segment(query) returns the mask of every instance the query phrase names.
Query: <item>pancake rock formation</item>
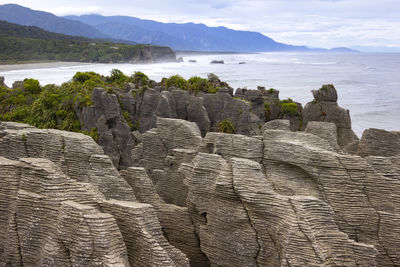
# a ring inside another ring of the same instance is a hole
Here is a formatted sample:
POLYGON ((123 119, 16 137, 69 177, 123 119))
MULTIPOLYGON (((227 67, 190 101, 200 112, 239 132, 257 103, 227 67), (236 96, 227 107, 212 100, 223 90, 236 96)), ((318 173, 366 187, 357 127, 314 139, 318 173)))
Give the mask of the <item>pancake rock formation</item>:
MULTIPOLYGON (((82 134, 36 128, 24 124, 0 122, 0 266, 283 266, 400 266, 400 133, 374 129, 368 129, 360 140, 348 139, 351 128, 341 127, 338 121, 309 120, 302 131, 292 131, 293 120, 275 120, 266 123, 252 136, 214 132, 202 132, 197 123, 178 119, 155 117, 154 126, 141 134, 140 143, 123 148, 131 155, 131 164, 119 172, 113 162, 91 138, 82 134)), ((112 128, 118 130, 119 112, 98 113, 98 118, 107 116, 116 121, 112 128)), ((315 97, 320 101, 334 100, 334 93, 315 97)), ((99 97, 112 102, 98 91, 99 97)))

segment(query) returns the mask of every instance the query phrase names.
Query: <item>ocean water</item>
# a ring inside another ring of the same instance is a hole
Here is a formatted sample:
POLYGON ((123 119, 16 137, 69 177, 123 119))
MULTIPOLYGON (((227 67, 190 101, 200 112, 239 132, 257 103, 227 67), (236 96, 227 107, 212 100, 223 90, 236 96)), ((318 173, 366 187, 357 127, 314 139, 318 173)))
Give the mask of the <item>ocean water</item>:
POLYGON ((311 90, 320 88, 324 84, 334 84, 338 92, 339 98, 339 105, 350 110, 353 129, 360 136, 365 128, 380 128, 390 130, 400 130, 400 54, 344 53, 257 53, 253 54, 215 54, 209 55, 187 54, 181 54, 185 62, 181 63, 131 64, 97 64, 67 63, 35 64, 12 66, 0 66, 0 76, 5 76, 6 84, 11 85, 14 81, 29 78, 38 79, 42 85, 50 83, 60 84, 69 80, 78 71, 94 71, 107 76, 114 67, 129 75, 135 71, 142 71, 152 79, 159 81, 163 77, 179 74, 187 79, 193 76, 206 77, 208 73, 214 73, 227 82, 234 88, 245 87, 252 89, 262 86, 279 90, 281 99, 290 97, 304 105, 313 99, 311 90), (225 64, 209 64, 213 60, 224 60, 225 64), (190 63, 189 60, 196 60, 196 63, 190 63), (238 64, 243 61, 247 64, 238 64))

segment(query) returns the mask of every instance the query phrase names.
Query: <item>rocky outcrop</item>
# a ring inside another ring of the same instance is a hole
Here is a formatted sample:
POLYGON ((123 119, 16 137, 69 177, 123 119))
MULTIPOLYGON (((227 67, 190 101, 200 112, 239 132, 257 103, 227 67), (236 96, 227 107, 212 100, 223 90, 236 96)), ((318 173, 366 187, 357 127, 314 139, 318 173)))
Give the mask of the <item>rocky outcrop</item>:
POLYGON ((133 191, 121 177, 109 158, 104 153, 102 149, 95 143, 91 137, 81 134, 50 129, 43 130, 15 123, 1 122, 0 127, 0 156, 15 160, 22 158, 43 158, 48 159, 55 163, 63 172, 71 178, 79 182, 95 184, 105 197, 122 200, 135 201, 133 191))
POLYGON ((115 166, 122 168, 125 168, 129 166, 131 162, 131 156, 130 152, 135 144, 131 134, 131 130, 122 114, 121 108, 116 95, 107 93, 103 88, 96 88, 93 90, 92 97, 93 105, 81 109, 77 107, 75 109, 80 121, 83 126, 83 130, 88 131, 95 129, 100 137, 98 141, 104 151, 112 160, 115 166))
POLYGON ((358 140, 358 138, 355 134, 351 128, 351 121, 349 111, 338 106, 337 102, 338 96, 335 87, 332 85, 325 85, 318 90, 313 90, 314 100, 306 105, 302 113, 303 121, 302 125, 303 129, 306 127, 309 121, 314 121, 331 122, 336 124, 338 137, 338 145, 342 148, 358 140))
POLYGON ((310 121, 307 125, 304 131, 304 132, 309 133, 310 133, 328 141, 330 146, 337 152, 341 152, 341 150, 338 144, 337 133, 337 128, 335 124, 333 123, 328 122, 324 122, 310 121))
MULTIPOLYGON (((186 146, 178 148, 175 139, 192 140, 193 136, 199 137, 199 133, 190 136, 178 134, 171 136, 167 126, 177 130, 184 121, 160 119, 161 131, 157 128, 145 133, 150 141, 140 144, 141 157, 137 165, 145 168, 130 168, 122 174, 140 196, 140 200, 155 206, 163 228, 168 230, 167 238, 188 255, 188 248, 180 245, 197 237, 199 248, 211 265, 220 266, 317 266, 325 264, 332 266, 396 266, 400 255, 395 251, 399 244, 395 236, 399 236, 397 203, 399 195, 387 192, 399 192, 398 162, 394 159, 388 163, 379 165, 355 156, 343 154, 338 146, 334 123, 310 122, 306 133, 290 131, 288 121, 269 122, 263 129, 265 135, 252 137, 210 132, 202 139, 200 147, 197 140, 192 146, 193 150, 186 146), (167 165, 176 153, 187 161, 180 161, 180 171, 184 178, 165 183, 160 183, 151 166, 161 167, 164 174, 176 169, 176 163, 167 165), (186 187, 186 205, 171 202, 171 183, 174 188, 186 187), (174 144, 170 153, 161 153, 162 144, 174 144), (167 219, 165 214, 181 214, 181 219, 167 219), (157 141, 161 132, 166 132, 163 142, 157 141), (193 229, 184 233, 175 229, 178 224, 180 229, 193 229), (185 223, 182 217, 189 218, 193 225, 185 223), (392 172, 380 173, 382 169, 390 168, 392 172), (153 152, 153 156, 142 156, 153 152)), ((198 254, 189 259, 198 259, 198 254)))
POLYGON ((135 52, 130 60, 130 62, 134 63, 141 62, 151 63, 154 62, 170 62, 177 61, 175 52, 169 47, 163 46, 152 46, 144 45, 146 46, 141 46, 140 49, 136 49, 135 52))
MULTIPOLYGON (((267 122, 272 122, 276 120, 289 120, 291 131, 305 130, 309 121, 330 122, 336 125, 337 141, 340 148, 348 153, 357 154, 358 144, 358 138, 351 129, 351 123, 349 111, 338 106, 336 89, 331 85, 325 85, 319 90, 313 90, 315 99, 303 109, 301 104, 289 99, 279 100, 279 91, 272 88, 267 90, 263 87, 253 90, 238 88, 233 97, 233 88, 221 81, 214 75, 210 75, 209 82, 219 90, 215 93, 196 92, 182 89, 171 86, 167 88, 162 82, 149 81, 147 85, 139 83, 127 83, 124 89, 115 88, 114 93, 109 93, 99 87, 94 90, 92 96, 93 105, 85 107, 75 107, 75 111, 84 130, 89 132, 96 130, 99 136, 99 143, 118 169, 124 169, 131 166, 136 156, 131 154, 132 148, 141 141, 134 132, 138 131, 142 133, 156 127, 158 118, 168 118, 185 120, 196 123, 203 137, 209 132, 226 132, 220 124, 229 123, 231 127, 230 132, 251 136, 261 135, 262 126, 267 122)), ((333 129, 325 129, 325 134, 333 129)))
POLYGON ((358 144, 358 151, 357 149, 358 155, 363 157, 370 156, 378 156, 387 157, 396 156, 400 156, 400 132, 392 131, 387 131, 380 129, 376 129, 372 128, 364 131, 364 132, 358 144))
POLYGON ((25 125, 13 123, 0 123, 0 130, 0 230, 0 266, 184 266, 188 266, 188 260, 184 254, 169 244, 164 237, 155 211, 150 205, 138 203, 131 187, 119 174, 110 160, 90 137, 80 134, 51 130, 41 130, 25 125))
POLYGON ((6 88, 8 88, 4 81, 5 81, 5 80, 4 76, 0 76, 0 86, 6 88))
MULTIPOLYGON (((279 120, 265 123, 261 128, 262 135, 247 135, 207 132, 204 137, 196 122, 155 116, 155 127, 131 137, 141 141, 132 150, 131 166, 118 172, 111 160, 91 138, 85 135, 54 130, 43 130, 17 123, 0 122, 0 264, 6 266, 263 266, 383 266, 400 266, 400 155, 397 147, 398 133, 368 130, 357 145, 357 150, 363 157, 346 153, 340 147, 340 133, 336 122, 308 121, 304 132, 291 130, 290 120, 279 120)), ((99 117, 121 118, 121 109, 115 108, 115 98, 98 90, 100 102, 111 103, 99 117)), ((165 102, 169 108, 172 92, 153 91, 160 94, 157 103, 165 102)), ((335 98, 332 92, 325 95, 316 93, 316 99, 329 102, 335 98)), ((215 99, 226 99, 216 94, 215 99)), ((172 109, 168 112, 186 112, 172 109)))
POLYGON ((392 248, 398 246, 397 241, 389 245, 383 236, 391 232, 396 236, 400 229, 396 224, 398 213, 395 207, 399 199, 398 193, 392 194, 388 192, 399 192, 400 182, 377 174, 370 164, 359 157, 335 153, 333 148, 324 140, 313 135, 302 133, 293 133, 285 131, 271 130, 264 132, 264 159, 263 164, 267 171, 267 178, 278 192, 285 195, 311 195, 327 203, 332 209, 334 213, 334 219, 340 230, 344 232, 352 239, 374 245, 379 251, 377 262, 378 266, 396 266, 399 255, 394 256, 392 248), (382 223, 387 224, 386 220, 392 220, 392 228, 384 228, 382 223))

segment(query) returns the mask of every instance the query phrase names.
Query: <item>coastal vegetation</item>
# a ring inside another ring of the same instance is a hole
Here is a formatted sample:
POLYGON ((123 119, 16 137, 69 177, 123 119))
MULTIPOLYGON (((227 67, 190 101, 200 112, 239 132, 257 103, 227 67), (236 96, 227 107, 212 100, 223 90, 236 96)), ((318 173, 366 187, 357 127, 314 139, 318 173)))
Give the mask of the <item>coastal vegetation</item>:
POLYGON ((221 121, 217 124, 217 130, 220 132, 225 133, 232 134, 236 133, 236 130, 232 122, 228 119, 225 119, 221 121))
MULTIPOLYGON (((35 61, 62 61, 85 62, 111 63, 122 62, 133 62, 153 59, 150 50, 156 48, 156 46, 137 44, 133 45, 113 42, 108 40, 96 39, 64 35, 45 31, 39 28, 30 26, 23 26, 2 21, 0 21, 0 63, 13 63, 35 61)), ((171 49, 167 48, 164 52, 174 54, 171 49)))
POLYGON ((291 98, 290 98, 283 100, 279 101, 278 105, 281 109, 284 114, 288 114, 294 116, 299 114, 298 107, 296 103, 295 104, 291 98))
MULTIPOLYGON (((12 89, 5 86, 0 86, 0 121, 11 121, 30 124, 38 128, 49 128, 83 133, 91 136, 98 142, 102 132, 91 122, 93 118, 83 118, 87 107, 95 107, 94 103, 101 103, 98 98, 109 99, 107 95, 100 96, 99 91, 94 92, 94 88, 101 88, 108 94, 115 95, 117 101, 108 104, 113 105, 112 110, 119 110, 121 115, 118 119, 119 123, 126 124, 129 131, 145 131, 150 126, 143 122, 152 119, 153 112, 161 112, 158 114, 169 114, 171 107, 182 112, 181 116, 185 118, 193 118, 210 123, 210 117, 213 121, 208 128, 209 129, 230 134, 243 132, 243 118, 247 118, 252 112, 254 116, 259 116, 260 120, 257 124, 259 129, 264 122, 278 118, 297 117, 296 121, 301 120, 301 105, 296 103, 291 99, 279 100, 277 92, 275 98, 261 102, 253 100, 247 96, 239 94, 233 95, 233 90, 227 83, 222 81, 214 74, 209 74, 207 78, 195 76, 187 79, 175 74, 158 82, 152 80, 142 72, 138 71, 128 75, 117 69, 112 69, 107 77, 94 72, 77 72, 69 81, 59 85, 40 85, 39 81, 31 78, 13 84, 12 89), (199 104, 192 105, 187 102, 176 100, 167 100, 158 107, 157 101, 161 101, 159 97, 168 95, 162 91, 183 90, 187 95, 198 96, 199 104), (148 103, 156 103, 156 107, 149 107, 148 103), (224 93, 216 94, 222 88, 224 93), (150 89, 151 93, 144 97, 150 89)), ((272 88, 267 94, 277 91, 272 88)), ((208 129, 201 129, 205 133, 208 129)))
POLYGON ((122 62, 127 62, 131 61, 139 54, 141 50, 149 46, 146 45, 134 45, 118 44, 107 42, 91 42, 72 40, 44 40, 29 38, 12 37, 4 36, 0 36, 0 42, 1 46, 0 53, 0 62, 5 63, 12 63, 24 61, 61 61, 84 62, 97 62, 101 63, 122 62))
MULTIPOLYGON (((0 120, 26 123, 39 128, 49 128, 83 133, 91 136, 98 141, 98 130, 94 128, 89 131, 83 131, 82 126, 77 115, 76 110, 93 104, 92 95, 93 89, 97 87, 102 87, 109 93, 115 93, 122 92, 127 83, 132 83, 137 89, 132 91, 132 97, 135 98, 144 93, 152 81, 142 72, 135 72, 129 76, 117 69, 113 69, 107 77, 94 72, 77 72, 70 81, 66 82, 59 86, 52 84, 41 86, 38 80, 30 78, 14 84, 13 88, 8 88, 0 85, 0 120)), ((187 80, 178 75, 165 79, 160 83, 166 91, 171 86, 177 87, 183 90, 187 90, 194 94, 199 92, 214 93, 219 89, 213 86, 210 80, 198 77, 193 77, 187 80)), ((138 130, 138 123, 134 124, 129 114, 123 107, 120 101, 121 109, 123 112, 123 116, 130 128, 133 130, 138 130)), ((222 132, 234 132, 234 127, 230 125, 227 121, 223 121, 221 125, 222 132)), ((212 74, 213 80, 218 76, 212 74)), ((120 93, 116 95, 122 97, 120 93)))

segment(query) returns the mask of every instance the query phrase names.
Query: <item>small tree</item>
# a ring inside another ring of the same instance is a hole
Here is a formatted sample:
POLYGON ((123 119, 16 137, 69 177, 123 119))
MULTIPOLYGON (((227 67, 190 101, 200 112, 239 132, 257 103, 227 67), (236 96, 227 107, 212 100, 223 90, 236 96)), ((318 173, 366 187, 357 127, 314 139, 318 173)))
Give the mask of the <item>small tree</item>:
POLYGON ((233 124, 230 120, 226 119, 225 119, 221 121, 217 124, 217 130, 220 132, 225 133, 232 134, 236 133, 236 130, 233 124))

